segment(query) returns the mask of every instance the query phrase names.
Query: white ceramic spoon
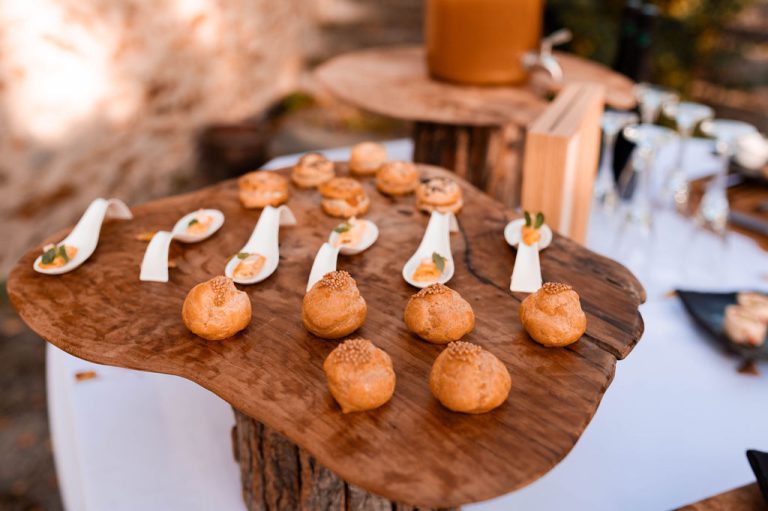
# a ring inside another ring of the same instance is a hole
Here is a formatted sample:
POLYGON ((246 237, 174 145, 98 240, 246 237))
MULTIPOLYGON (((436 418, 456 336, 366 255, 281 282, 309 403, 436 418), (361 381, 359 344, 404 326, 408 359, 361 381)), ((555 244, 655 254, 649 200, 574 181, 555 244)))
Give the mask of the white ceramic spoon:
POLYGON ((458 231, 458 226, 455 217, 452 213, 441 213, 433 211, 422 240, 416 251, 403 267, 402 274, 404 280, 414 287, 423 288, 435 282, 445 284, 453 277, 455 268, 450 245, 450 233, 458 231), (445 267, 439 278, 435 281, 417 282, 412 277, 422 259, 432 258, 434 252, 445 258, 445 267))
POLYGON ((525 243, 519 243, 512 275, 511 277, 510 290, 514 292, 525 292, 532 293, 538 290, 542 284, 542 279, 540 267, 539 250, 539 242, 529 245, 525 243))
POLYGON ((93 253, 98 243, 101 227, 105 218, 112 218, 128 220, 132 219, 133 215, 125 203, 118 199, 110 199, 96 198, 88 207, 76 225, 66 238, 55 245, 68 245, 77 248, 77 254, 62 266, 48 269, 40 268, 39 265, 42 259, 42 254, 33 262, 33 269, 38 272, 49 275, 59 275, 74 270, 87 260, 93 253))
POLYGON ((279 229, 281 225, 296 225, 296 218, 290 209, 286 206, 275 207, 267 206, 262 212, 249 240, 239 253, 257 253, 265 257, 265 261, 260 271, 254 276, 249 278, 235 277, 234 272, 241 259, 236 255, 229 260, 225 268, 225 275, 237 283, 247 285, 263 281, 271 275, 277 269, 279 262, 279 229))
POLYGON ((224 216, 221 211, 214 209, 202 209, 187 214, 177 221, 171 232, 165 231, 158 231, 152 238, 145 252, 141 266, 140 281, 168 282, 168 257, 170 244, 173 239, 186 243, 194 243, 202 241, 213 235, 224 224, 224 216), (191 234, 186 231, 190 223, 197 214, 204 214, 212 217, 211 225, 203 234, 191 234))
POLYGON ((309 277, 306 290, 308 292, 316 282, 322 279, 325 274, 335 271, 337 267, 337 262, 339 251, 339 247, 335 247, 326 241, 320 248, 317 253, 312 266, 309 277))
MULTIPOLYGON (((522 228, 525 224, 525 219, 517 219, 510 222, 505 226, 504 235, 506 242, 513 247, 517 247, 520 242, 522 234, 522 228)), ((539 230, 541 238, 538 243, 538 250, 540 251, 546 249, 551 243, 553 236, 551 228, 544 223, 539 230)))
MULTIPOLYGON (((360 253, 370 247, 377 239, 379 235, 378 227, 371 221, 363 219, 357 219, 354 221, 366 224, 365 225, 365 230, 360 242, 354 245, 339 245, 339 252, 344 255, 354 255, 360 253)), ((340 235, 341 234, 332 229, 328 242, 332 245, 335 246, 340 235)))

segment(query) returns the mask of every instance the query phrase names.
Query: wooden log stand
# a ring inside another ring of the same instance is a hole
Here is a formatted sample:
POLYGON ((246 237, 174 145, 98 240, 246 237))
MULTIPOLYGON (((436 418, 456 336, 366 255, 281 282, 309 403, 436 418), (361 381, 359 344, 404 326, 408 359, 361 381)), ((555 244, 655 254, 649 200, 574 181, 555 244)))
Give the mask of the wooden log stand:
MULTIPOLYGON (((362 50, 335 57, 317 68, 316 77, 336 97, 357 107, 382 115, 413 122, 413 161, 441 166, 452 170, 507 206, 519 206, 522 167, 522 153, 526 127, 544 111, 548 103, 528 86, 512 87, 480 87, 451 84, 431 79, 426 69, 424 52, 421 47, 390 47, 362 50)), ((625 77, 593 62, 566 53, 556 53, 563 69, 564 79, 562 84, 550 84, 552 91, 575 82, 595 82, 606 86, 606 105, 624 110, 634 106, 633 83, 625 77)))
MULTIPOLYGON (((337 343, 316 338, 303 329, 300 311, 307 279, 315 253, 339 221, 321 214, 317 191, 292 189, 289 203, 298 225, 280 229, 280 265, 275 275, 256 285, 242 287, 254 303, 252 324, 231 339, 215 342, 203 340, 185 329, 180 312, 186 293, 196 284, 222 273, 228 259, 244 245, 260 214, 240 207, 236 182, 229 181, 186 195, 168 198, 135 207, 133 221, 108 221, 102 228, 99 246, 89 260, 75 271, 56 277, 41 275, 31 269, 40 247, 23 256, 6 283, 10 299, 24 321, 45 340, 78 357, 103 364, 182 376, 210 390, 235 407, 236 423, 233 439, 243 478, 243 495, 249 510, 318 509, 400 510, 449 508, 496 497, 531 483, 551 469, 571 450, 596 410, 613 376, 617 361, 628 355, 640 337, 644 326, 638 308, 645 298, 643 288, 624 267, 558 235, 542 256, 541 267, 544 280, 568 282, 578 291, 589 323, 582 340, 564 349, 547 349, 530 340, 517 319, 521 295, 507 289, 516 254, 503 240, 504 225, 516 215, 459 178, 466 202, 459 216, 460 232, 451 237, 456 271, 449 285, 471 302, 477 317, 476 329, 465 338, 490 350, 509 368, 513 382, 510 397, 502 406, 484 415, 450 413, 433 398, 428 387, 429 370, 443 347, 420 341, 406 330, 401 318, 405 303, 415 291, 402 280, 399 270, 420 241, 429 218, 416 210, 413 197, 388 198, 378 193, 371 179, 362 181, 372 202, 367 218, 379 225, 379 240, 362 254, 340 258, 339 267, 351 272, 368 304, 367 321, 355 335, 370 339, 392 357, 398 385, 390 403, 366 413, 343 414, 328 392, 321 364, 337 343), (139 282, 138 274, 146 244, 137 234, 171 227, 182 215, 202 207, 218 208, 227 218, 222 228, 207 241, 171 247, 174 263, 168 283, 139 282)), ((425 176, 449 175, 443 169, 419 166, 425 176)), ((46 241, 59 242, 67 232, 58 232, 46 241)), ((337 164, 338 174, 346 174, 346 164, 337 164)))

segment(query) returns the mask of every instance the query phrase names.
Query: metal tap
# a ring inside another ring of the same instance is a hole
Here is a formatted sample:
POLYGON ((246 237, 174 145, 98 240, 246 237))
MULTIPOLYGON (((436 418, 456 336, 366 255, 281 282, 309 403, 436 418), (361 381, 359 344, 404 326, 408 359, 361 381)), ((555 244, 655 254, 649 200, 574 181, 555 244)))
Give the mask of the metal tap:
POLYGON ((548 74, 555 83, 561 83, 563 78, 562 68, 552 52, 553 47, 570 41, 572 37, 572 32, 568 29, 560 29, 541 40, 540 48, 538 52, 534 51, 528 52, 523 56, 523 66, 527 71, 532 72, 538 70, 542 70, 548 74))

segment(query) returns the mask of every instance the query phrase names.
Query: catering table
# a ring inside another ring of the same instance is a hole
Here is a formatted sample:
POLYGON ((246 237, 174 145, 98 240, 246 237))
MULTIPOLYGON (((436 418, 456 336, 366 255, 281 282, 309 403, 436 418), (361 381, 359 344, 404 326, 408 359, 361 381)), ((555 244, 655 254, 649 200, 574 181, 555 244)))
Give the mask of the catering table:
MULTIPOLYGON (((629 358, 619 362, 614 380, 589 427, 566 459, 541 479, 520 491, 464 509, 670 509, 754 481, 743 452, 748 448, 768 449, 768 408, 764 404, 768 387, 767 364, 761 363, 759 377, 736 372, 737 361, 720 351, 687 317, 680 303, 666 293, 674 287, 717 289, 768 288, 768 258, 752 240, 731 233, 728 246, 721 250, 715 237, 693 231, 689 221, 669 213, 659 219, 656 240, 651 244, 629 228, 620 244, 616 242, 614 217, 595 211, 591 221, 588 245, 595 250, 620 259, 634 269, 647 288, 648 300, 641 310, 647 327, 643 338, 629 358), (652 254, 650 261, 637 260, 638 253, 652 254)), ((65 506, 70 510, 169 510, 243 510, 238 467, 231 455, 230 432, 234 420, 229 405, 189 381, 174 377, 102 366, 77 359, 49 345, 48 352, 49 405, 55 456, 65 506), (81 377, 92 370, 96 377, 81 377)), ((691 175, 703 175, 717 168, 705 142, 696 141, 691 153, 691 175)), ((407 140, 387 144, 393 158, 407 158, 412 148, 407 140)), ((275 169, 291 164, 296 156, 276 159, 267 166, 275 169)), ((348 149, 326 151, 332 159, 346 159, 348 149)))

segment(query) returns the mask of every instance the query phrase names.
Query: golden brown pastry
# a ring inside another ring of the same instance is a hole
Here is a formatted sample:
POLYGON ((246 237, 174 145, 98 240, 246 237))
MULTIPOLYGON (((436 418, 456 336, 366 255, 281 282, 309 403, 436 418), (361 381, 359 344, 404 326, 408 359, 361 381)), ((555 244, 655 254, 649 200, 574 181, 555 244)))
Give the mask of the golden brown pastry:
POLYGON ((521 304, 519 311, 521 321, 525 329, 532 338, 544 346, 553 347, 560 347, 568 345, 578 340, 586 330, 587 323, 586 316, 581 308, 579 297, 569 284, 546 282, 539 290, 525 298, 521 304))
POLYGON ((247 327, 251 319, 252 309, 250 299, 246 293, 237 289, 232 280, 224 276, 217 276, 212 279, 194 286, 185 298, 182 309, 182 318, 188 329, 197 335, 208 340, 220 340, 228 338, 247 327))
POLYGON ((324 156, 318 153, 310 153, 301 157, 293 168, 292 175, 292 181, 298 186, 304 188, 310 188, 315 187, 335 177, 335 173, 334 164, 324 156))
POLYGON ((289 195, 289 189, 287 180, 282 176, 276 173, 268 171, 253 171, 242 176, 238 179, 239 191, 239 198, 243 206, 248 209, 263 208, 269 205, 275 207, 287 202, 289 195))
POLYGON ((344 413, 374 409, 381 406, 390 400, 395 388, 396 378, 391 359, 387 353, 374 345, 370 340, 359 338, 345 341, 335 348, 324 361, 323 368, 327 378, 329 390, 342 409, 344 413))
POLYGON ((386 162, 388 157, 385 147, 379 143, 369 142, 362 142, 353 146, 351 152, 349 166, 350 172, 355 175, 362 176, 374 175, 382 165, 386 162))
POLYGON ((370 201, 363 187, 357 180, 347 177, 336 177, 318 186, 319 191, 322 196, 321 205, 324 211, 328 214, 335 217, 347 218, 361 215, 366 213, 370 205, 370 201))
POLYGON ((404 319, 407 329, 423 339, 433 343, 442 344, 458 340, 475 328, 475 317, 471 306, 460 294, 444 285, 436 283, 421 290, 410 298, 405 308, 404 319))
POLYGON ((311 288, 304 296, 302 310, 302 318, 305 328, 316 336, 327 339, 335 339, 348 335, 357 329, 364 323, 367 312, 367 306, 365 300, 360 294, 355 281, 346 271, 336 271, 328 273, 311 288))
POLYGON ((421 183, 416 190, 416 205, 418 209, 427 212, 437 211, 443 213, 451 212, 458 213, 463 205, 462 191, 457 182, 449 178, 443 177, 434 177, 421 183))
POLYGON ((376 175, 376 187, 381 192, 390 195, 404 195, 414 192, 419 184, 419 171, 416 165, 408 162, 400 161, 390 161, 381 166, 376 175))
POLYGON ((430 373, 430 388, 433 395, 446 407, 454 411, 474 414, 487 412, 501 405, 508 397, 511 387, 511 377, 506 367, 497 357, 478 345, 462 341, 450 343, 436 359, 430 373))

